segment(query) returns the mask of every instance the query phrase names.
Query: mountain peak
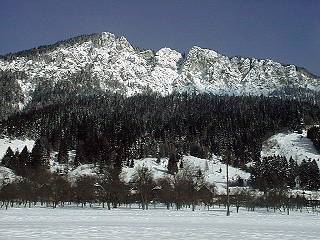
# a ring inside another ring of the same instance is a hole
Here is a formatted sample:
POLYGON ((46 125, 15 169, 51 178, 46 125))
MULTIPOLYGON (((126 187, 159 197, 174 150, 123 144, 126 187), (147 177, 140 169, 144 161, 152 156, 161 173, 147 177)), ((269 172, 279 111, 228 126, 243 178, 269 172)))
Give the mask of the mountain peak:
POLYGON ((207 57, 215 58, 220 56, 222 55, 217 52, 213 50, 205 48, 202 48, 198 46, 194 46, 189 50, 189 54, 191 55, 198 54, 206 55, 206 57, 207 57))
POLYGON ((281 94, 291 95, 298 91, 320 91, 320 80, 317 76, 310 74, 305 70, 292 65, 284 65, 271 60, 260 60, 252 58, 235 57, 231 58, 212 50, 193 45, 185 58, 178 51, 165 47, 155 52, 151 50, 139 50, 131 45, 129 41, 123 36, 119 37, 109 32, 103 32, 98 34, 85 35, 58 42, 52 45, 44 46, 5 56, 0 62, 1 81, 10 78, 20 89, 18 94, 24 98, 21 102, 15 102, 16 105, 22 105, 31 99, 34 91, 44 82, 55 88, 61 85, 67 85, 75 89, 96 89, 124 94, 128 96, 139 93, 153 91, 164 95, 176 92, 192 91, 234 95, 277 95, 281 94))
POLYGON ((174 70, 177 70, 179 60, 182 58, 182 54, 179 52, 170 48, 160 48, 156 53, 155 57, 158 65, 166 68, 170 68, 174 70))
POLYGON ((107 39, 111 37, 111 38, 115 38, 115 34, 114 34, 110 32, 102 32, 101 35, 103 39, 106 38, 107 38, 107 39))

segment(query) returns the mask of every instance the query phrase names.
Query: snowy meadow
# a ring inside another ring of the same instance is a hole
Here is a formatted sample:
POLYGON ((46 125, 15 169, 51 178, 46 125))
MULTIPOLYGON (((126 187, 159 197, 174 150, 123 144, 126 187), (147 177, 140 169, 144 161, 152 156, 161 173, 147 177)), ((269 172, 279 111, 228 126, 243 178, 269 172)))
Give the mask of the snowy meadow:
POLYGON ((275 213, 257 209, 253 212, 241 210, 237 214, 234 208, 230 217, 226 216, 224 209, 214 208, 209 211, 202 209, 191 210, 185 209, 177 211, 158 208, 148 210, 121 208, 109 211, 101 208, 83 208, 66 207, 57 209, 45 208, 10 208, 6 211, 1 209, 0 220, 0 239, 106 239, 199 239, 284 239, 315 240, 320 238, 319 222, 320 218, 318 214, 297 211, 293 212, 289 216, 280 212, 275 213))

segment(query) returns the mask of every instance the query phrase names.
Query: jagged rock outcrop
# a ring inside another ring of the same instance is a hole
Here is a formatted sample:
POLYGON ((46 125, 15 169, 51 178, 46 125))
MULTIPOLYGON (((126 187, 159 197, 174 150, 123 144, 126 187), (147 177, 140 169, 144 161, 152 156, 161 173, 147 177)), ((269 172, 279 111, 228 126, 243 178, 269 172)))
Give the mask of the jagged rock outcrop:
POLYGON ((185 55, 169 48, 163 48, 156 52, 149 50, 142 50, 134 47, 123 37, 118 37, 111 33, 102 33, 78 37, 51 45, 4 56, 0 59, 0 73, 1 91, 9 93, 12 106, 21 108, 31 99, 39 87, 63 90, 66 87, 77 90, 105 91, 116 92, 129 96, 144 92, 157 92, 164 95, 174 92, 207 92, 217 94, 242 95, 262 95, 292 94, 293 90, 320 91, 320 78, 306 71, 293 65, 284 65, 271 60, 262 60, 239 57, 228 57, 211 50, 194 47, 185 55))

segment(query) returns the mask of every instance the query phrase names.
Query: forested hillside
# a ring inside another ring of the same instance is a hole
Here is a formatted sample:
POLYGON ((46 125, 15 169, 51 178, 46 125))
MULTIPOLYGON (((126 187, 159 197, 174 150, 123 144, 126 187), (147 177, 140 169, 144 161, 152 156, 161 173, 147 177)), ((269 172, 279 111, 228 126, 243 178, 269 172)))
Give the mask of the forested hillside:
POLYGON ((301 129, 304 124, 314 124, 319 122, 320 110, 319 105, 304 101, 264 97, 242 97, 218 96, 202 94, 198 95, 176 94, 164 97, 155 94, 151 95, 139 95, 127 98, 120 95, 101 94, 83 97, 79 96, 73 99, 53 102, 49 104, 33 102, 23 111, 12 116, 6 121, 1 122, 2 135, 21 137, 22 136, 39 139, 47 150, 61 151, 76 150, 76 160, 80 163, 91 163, 98 162, 104 164, 114 160, 120 164, 132 158, 155 157, 170 157, 177 159, 183 154, 189 154, 200 157, 207 158, 211 154, 232 156, 231 164, 238 167, 243 167, 248 162, 259 160, 262 142, 268 137, 280 131, 301 129))

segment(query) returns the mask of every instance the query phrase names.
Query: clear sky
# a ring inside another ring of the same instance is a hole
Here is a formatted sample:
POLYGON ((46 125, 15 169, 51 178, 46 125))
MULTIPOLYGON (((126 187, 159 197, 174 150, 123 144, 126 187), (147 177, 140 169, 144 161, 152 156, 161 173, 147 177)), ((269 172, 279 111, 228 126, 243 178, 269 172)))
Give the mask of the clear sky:
POLYGON ((82 34, 106 31, 125 36, 131 43, 142 48, 158 49, 166 46, 186 53, 190 47, 197 45, 201 47, 213 49, 229 56, 239 55, 260 58, 267 58, 286 63, 291 63, 305 67, 314 73, 320 75, 320 0, 173 0, 42 0, 0 0, 0 54, 31 48, 82 34))

